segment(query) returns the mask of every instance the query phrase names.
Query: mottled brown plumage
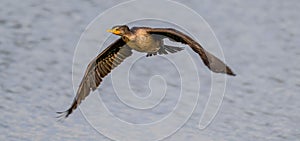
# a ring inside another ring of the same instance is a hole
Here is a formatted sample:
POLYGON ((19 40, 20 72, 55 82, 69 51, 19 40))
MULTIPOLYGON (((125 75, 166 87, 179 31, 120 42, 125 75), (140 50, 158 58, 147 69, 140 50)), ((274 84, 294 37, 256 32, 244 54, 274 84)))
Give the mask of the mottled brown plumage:
POLYGON ((95 58, 90 62, 87 68, 83 78, 80 84, 75 97, 71 106, 67 111, 63 112, 57 112, 62 115, 58 116, 68 117, 87 96, 90 92, 95 90, 100 84, 103 78, 110 73, 112 69, 119 65, 121 62, 132 54, 132 49, 141 52, 147 53, 147 57, 159 54, 163 54, 174 53, 182 50, 182 47, 177 47, 166 45, 165 46, 162 39, 167 38, 173 41, 180 42, 189 46, 199 55, 206 66, 212 71, 218 73, 225 73, 233 76, 235 75, 229 67, 216 57, 210 53, 205 50, 201 45, 185 34, 177 30, 170 28, 161 28, 139 27, 134 27, 130 29, 126 25, 116 26, 107 31, 122 37, 113 43, 103 51, 95 58))

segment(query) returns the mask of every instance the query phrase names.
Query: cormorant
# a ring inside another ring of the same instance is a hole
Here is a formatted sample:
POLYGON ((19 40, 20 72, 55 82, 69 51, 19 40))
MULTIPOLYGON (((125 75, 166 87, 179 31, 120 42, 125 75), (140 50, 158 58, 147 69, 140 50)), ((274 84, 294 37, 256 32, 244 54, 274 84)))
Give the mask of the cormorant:
POLYGON ((88 96, 90 92, 95 90, 100 84, 102 80, 106 75, 110 73, 112 69, 118 66, 123 60, 131 55, 133 50, 140 52, 147 53, 147 57, 159 54, 163 54, 174 53, 183 49, 182 47, 177 47, 165 45, 163 39, 167 38, 172 41, 180 42, 189 46, 199 55, 206 66, 212 71, 216 73, 225 73, 229 75, 236 76, 233 72, 229 67, 216 57, 210 53, 205 50, 202 46, 190 37, 183 33, 179 31, 172 28, 161 28, 139 27, 132 27, 131 29, 126 25, 118 25, 120 26, 115 26, 111 29, 107 31, 119 36, 122 36, 110 45, 95 58, 88 65, 83 78, 80 84, 73 102, 70 108, 63 112, 57 112, 62 115, 58 117, 64 116, 66 118, 73 112, 81 102, 83 100, 88 96))

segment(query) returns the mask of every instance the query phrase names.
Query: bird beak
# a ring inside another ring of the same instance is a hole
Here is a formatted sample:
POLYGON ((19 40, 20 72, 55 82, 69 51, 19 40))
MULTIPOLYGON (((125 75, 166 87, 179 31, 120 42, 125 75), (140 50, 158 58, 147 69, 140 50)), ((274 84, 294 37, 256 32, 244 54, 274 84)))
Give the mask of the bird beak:
POLYGON ((106 31, 117 35, 119 35, 121 32, 119 30, 113 29, 109 29, 106 31))
POLYGON ((114 33, 114 30, 110 29, 108 29, 107 32, 114 33))

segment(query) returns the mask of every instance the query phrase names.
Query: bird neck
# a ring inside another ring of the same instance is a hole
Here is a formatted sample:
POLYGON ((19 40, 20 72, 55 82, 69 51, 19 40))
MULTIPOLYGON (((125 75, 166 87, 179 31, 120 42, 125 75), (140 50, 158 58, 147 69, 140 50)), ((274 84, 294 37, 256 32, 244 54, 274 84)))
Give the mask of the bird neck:
POLYGON ((129 31, 123 35, 122 34, 122 38, 125 42, 132 41, 135 39, 135 34, 130 31, 129 31))

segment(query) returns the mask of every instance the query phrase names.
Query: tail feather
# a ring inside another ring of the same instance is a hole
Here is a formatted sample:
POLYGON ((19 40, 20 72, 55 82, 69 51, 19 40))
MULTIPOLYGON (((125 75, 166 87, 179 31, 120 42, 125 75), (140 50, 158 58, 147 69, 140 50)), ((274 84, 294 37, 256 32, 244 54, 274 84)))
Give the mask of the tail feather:
POLYGON ((151 53, 147 53, 146 57, 153 56, 158 55, 156 54, 163 55, 161 54, 175 53, 184 49, 183 47, 178 47, 174 46, 164 45, 164 46, 160 48, 157 52, 151 53))

